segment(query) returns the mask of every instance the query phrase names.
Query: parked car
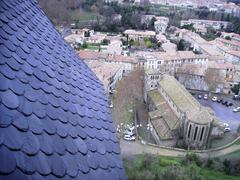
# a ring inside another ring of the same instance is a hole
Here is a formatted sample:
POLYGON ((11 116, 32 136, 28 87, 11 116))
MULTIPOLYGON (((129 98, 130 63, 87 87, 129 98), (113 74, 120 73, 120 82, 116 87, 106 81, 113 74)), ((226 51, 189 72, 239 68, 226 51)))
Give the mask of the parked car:
POLYGON ((230 102, 226 105, 230 107, 231 106, 233 106, 233 103, 230 102))
POLYGON ((224 132, 228 132, 232 130, 228 127, 225 127, 224 130, 224 132))
POLYGON ((205 100, 207 100, 208 99, 208 95, 206 93, 203 98, 205 100))
POLYGON ((233 112, 240 112, 240 107, 237 107, 233 109, 233 112))
POLYGON ((240 100, 240 95, 234 95, 233 98, 233 100, 240 100))
POLYGON ((212 99, 213 102, 216 102, 217 101, 217 97, 215 95, 212 99))
POLYGON ((217 101, 218 103, 222 103, 223 99, 218 99, 217 101))
POLYGON ((129 141, 135 141, 136 137, 135 136, 125 135, 124 135, 123 139, 129 141))
POLYGON ((222 104, 223 105, 227 105, 228 103, 228 101, 224 101, 223 99, 222 104))
POLYGON ((108 106, 111 108, 113 108, 113 103, 112 103, 108 106))
POLYGON ((224 123, 222 124, 226 127, 229 127, 229 124, 228 123, 224 123))
POLYGON ((202 99, 202 95, 200 93, 198 96, 198 99, 202 99))

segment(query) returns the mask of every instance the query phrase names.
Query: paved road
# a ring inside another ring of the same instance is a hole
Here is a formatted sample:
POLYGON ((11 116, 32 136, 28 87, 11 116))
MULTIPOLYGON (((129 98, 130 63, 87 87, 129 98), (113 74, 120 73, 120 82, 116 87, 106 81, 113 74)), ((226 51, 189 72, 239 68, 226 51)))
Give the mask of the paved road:
MULTIPOLYGON (((160 155, 164 156, 177 157, 181 157, 185 156, 187 152, 185 151, 180 151, 162 148, 145 145, 141 144, 139 141, 131 142, 125 141, 123 139, 120 143, 122 154, 124 157, 131 155, 144 154, 144 153, 160 155)), ((234 145, 227 147, 227 148, 216 151, 205 153, 195 153, 202 157, 217 157, 225 155, 236 151, 240 150, 240 145, 238 144, 239 145, 234 144, 234 145)))

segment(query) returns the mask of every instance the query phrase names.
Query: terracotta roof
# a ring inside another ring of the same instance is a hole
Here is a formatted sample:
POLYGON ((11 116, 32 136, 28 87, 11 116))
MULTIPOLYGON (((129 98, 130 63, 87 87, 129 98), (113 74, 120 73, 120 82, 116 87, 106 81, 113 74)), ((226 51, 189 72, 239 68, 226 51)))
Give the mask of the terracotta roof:
POLYGON ((137 59, 133 57, 121 55, 115 55, 111 56, 108 56, 106 60, 109 61, 122 62, 125 63, 123 62, 127 63, 131 63, 135 64, 138 63, 137 59))

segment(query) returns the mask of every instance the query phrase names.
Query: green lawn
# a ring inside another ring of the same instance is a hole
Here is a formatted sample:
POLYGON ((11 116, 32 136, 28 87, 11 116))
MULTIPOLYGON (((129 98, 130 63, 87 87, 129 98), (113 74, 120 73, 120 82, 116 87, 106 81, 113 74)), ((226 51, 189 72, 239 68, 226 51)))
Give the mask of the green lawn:
POLYGON ((129 179, 162 179, 166 180, 170 179, 179 180, 197 179, 202 180, 239 180, 240 176, 230 176, 225 174, 225 172, 220 171, 208 168, 204 165, 197 163, 200 162, 197 157, 194 159, 195 156, 190 155, 188 159, 186 158, 174 158, 170 157, 154 156, 146 154, 142 154, 124 159, 124 163, 126 172, 129 179))
POLYGON ((93 21, 97 19, 97 15, 101 20, 103 17, 97 13, 93 12, 88 12, 84 10, 80 9, 82 10, 77 10, 71 11, 71 16, 73 20, 74 20, 78 19, 81 23, 81 21, 93 21))
POLYGON ((233 144, 240 145, 240 139, 238 140, 233 144))
POLYGON ((200 170, 200 174, 205 178, 203 179, 210 180, 239 180, 240 178, 239 176, 229 176, 222 172, 212 170, 204 167, 205 168, 201 168, 200 170))

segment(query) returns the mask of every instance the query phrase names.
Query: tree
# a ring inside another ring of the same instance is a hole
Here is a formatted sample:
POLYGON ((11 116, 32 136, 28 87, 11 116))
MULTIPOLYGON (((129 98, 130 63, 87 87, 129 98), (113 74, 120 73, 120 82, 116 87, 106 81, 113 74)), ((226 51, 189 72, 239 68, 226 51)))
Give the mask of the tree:
POLYGON ((157 21, 155 17, 153 17, 150 22, 149 27, 150 30, 154 30, 154 25, 155 21, 157 21))
POLYGON ((177 47, 178 51, 182 51, 189 50, 190 46, 190 43, 187 42, 182 39, 177 43, 177 47))
POLYGON ((238 93, 239 95, 240 87, 240 83, 236 84, 231 88, 231 91, 237 95, 238 93))
POLYGON ((231 40, 231 37, 230 36, 226 36, 225 39, 227 40, 231 40))
POLYGON ((102 45, 106 45, 110 44, 110 40, 106 39, 103 39, 102 44, 102 45))

